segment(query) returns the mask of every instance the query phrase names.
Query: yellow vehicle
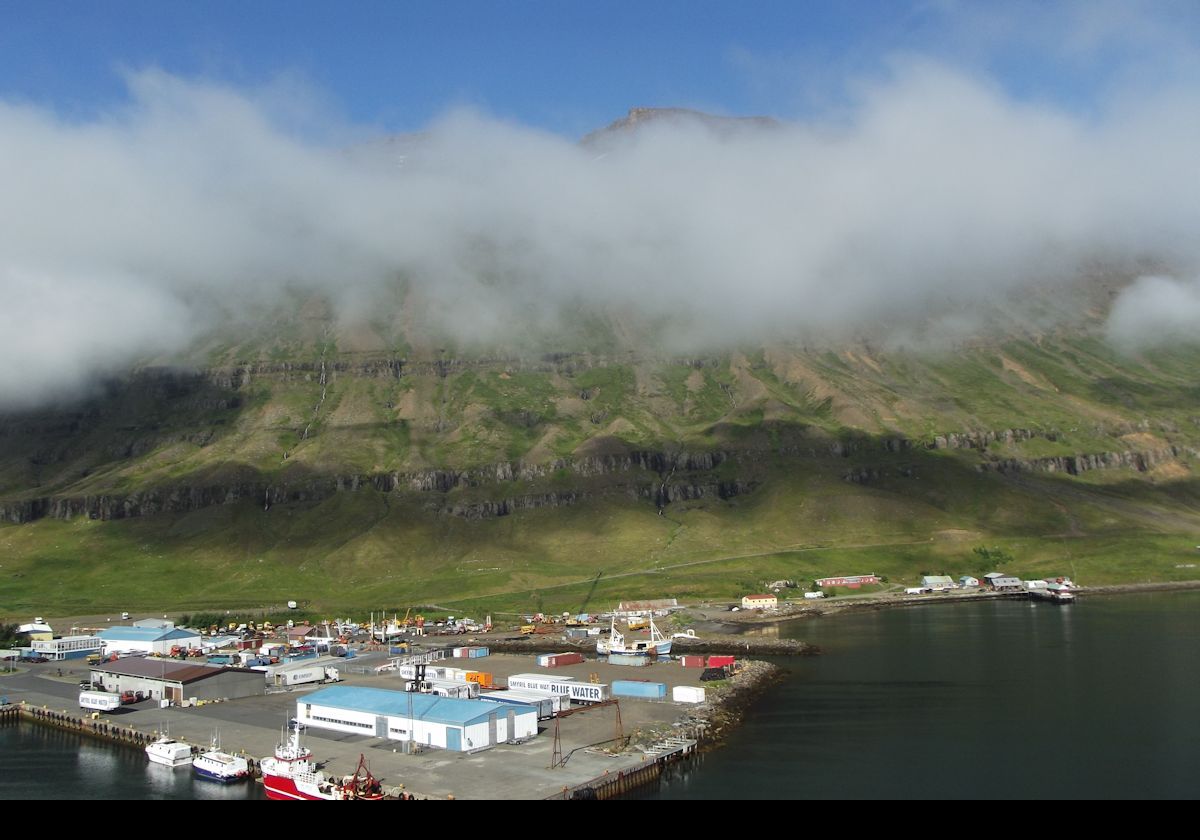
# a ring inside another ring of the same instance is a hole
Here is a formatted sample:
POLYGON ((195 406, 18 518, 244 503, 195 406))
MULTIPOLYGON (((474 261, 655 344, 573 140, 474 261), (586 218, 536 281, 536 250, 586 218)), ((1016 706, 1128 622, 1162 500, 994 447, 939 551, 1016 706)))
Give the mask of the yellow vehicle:
POLYGON ((86 663, 90 665, 99 664, 102 660, 103 657, 98 653, 94 653, 86 656, 86 663))
POLYGON ((536 626, 531 624, 527 625, 522 625, 520 628, 520 633, 523 635, 531 635, 536 633, 536 626))

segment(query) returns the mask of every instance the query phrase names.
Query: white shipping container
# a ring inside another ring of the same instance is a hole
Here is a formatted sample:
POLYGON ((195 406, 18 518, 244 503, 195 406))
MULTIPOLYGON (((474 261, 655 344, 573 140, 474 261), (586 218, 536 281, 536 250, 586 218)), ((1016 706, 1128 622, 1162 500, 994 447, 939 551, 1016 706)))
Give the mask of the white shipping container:
POLYGON ((554 705, 563 703, 564 699, 560 696, 520 692, 512 690, 504 690, 485 693, 478 698, 484 701, 502 704, 511 704, 536 709, 539 721, 553 718, 557 711, 554 705))
POLYGON ((120 697, 115 694, 111 694, 100 692, 84 691, 79 694, 79 704, 80 708, 106 712, 120 708, 121 704, 120 697))
POLYGON ((569 699, 563 695, 533 690, 509 688, 503 692, 504 696, 517 700, 538 701, 549 701, 549 710, 554 713, 561 711, 569 706, 569 699))
POLYGON ((691 703, 704 703, 706 691, 704 687, 680 686, 675 686, 672 690, 672 700, 676 702, 691 703))
MULTIPOLYGON (((477 699, 479 695, 479 687, 477 683, 437 680, 426 680, 422 687, 422 692, 444 697, 460 699, 477 699)), ((415 680, 410 680, 405 683, 408 690, 412 690, 415 685, 415 680)))
POLYGON ((277 684, 289 686, 321 681, 326 678, 325 669, 322 665, 304 668, 277 672, 276 676, 277 684))
MULTIPOLYGON (((424 676, 426 680, 440 680, 460 682, 465 682, 464 670, 437 666, 425 666, 424 676)), ((416 679, 417 665, 400 665, 397 671, 402 678, 411 680, 416 679)))
POLYGON ((611 690, 607 684, 582 683, 569 679, 549 679, 536 675, 518 675, 508 678, 507 688, 539 691, 568 696, 571 701, 582 702, 598 702, 611 699, 611 690))

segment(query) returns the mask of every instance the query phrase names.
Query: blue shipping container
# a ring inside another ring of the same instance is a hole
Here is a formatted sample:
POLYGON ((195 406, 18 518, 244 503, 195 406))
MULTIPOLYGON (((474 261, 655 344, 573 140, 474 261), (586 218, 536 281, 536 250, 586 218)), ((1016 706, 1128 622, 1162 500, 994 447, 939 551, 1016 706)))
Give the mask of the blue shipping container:
POLYGON ((651 664, 650 657, 642 655, 611 653, 608 656, 608 663, 612 665, 619 665, 637 667, 643 667, 651 664))
POLYGON ((627 680, 615 680, 612 684, 612 692, 614 696, 620 696, 653 699, 661 699, 666 697, 666 685, 661 683, 627 680))

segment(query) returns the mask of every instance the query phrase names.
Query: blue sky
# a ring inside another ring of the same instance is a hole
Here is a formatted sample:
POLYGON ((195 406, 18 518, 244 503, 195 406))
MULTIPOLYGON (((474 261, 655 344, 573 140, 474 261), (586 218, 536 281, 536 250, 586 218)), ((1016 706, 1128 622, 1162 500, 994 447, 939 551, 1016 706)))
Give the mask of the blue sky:
POLYGON ((121 71, 155 67, 186 78, 211 80, 242 89, 297 82, 342 119, 391 131, 415 130, 451 107, 467 105, 502 118, 569 136, 585 133, 640 105, 681 105, 726 114, 769 114, 791 119, 836 108, 852 96, 857 82, 885 75, 896 56, 920 55, 988 80, 1014 97, 1051 101, 1070 110, 1087 110, 1115 89, 1131 85, 1158 86, 1193 79, 1199 3, 1088 3, 860 2, 718 2, 671 0, 632 2, 358 2, 348 3, 107 0, 101 3, 0 0, 0 98, 52 107, 65 116, 89 117, 127 98, 121 71))

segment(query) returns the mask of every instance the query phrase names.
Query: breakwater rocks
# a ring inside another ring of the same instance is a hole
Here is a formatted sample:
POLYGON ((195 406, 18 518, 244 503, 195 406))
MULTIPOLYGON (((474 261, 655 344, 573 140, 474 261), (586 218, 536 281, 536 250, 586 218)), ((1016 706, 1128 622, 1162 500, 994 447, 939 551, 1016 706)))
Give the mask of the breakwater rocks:
POLYGON ((709 696, 705 702, 689 710, 678 722, 677 729, 682 736, 696 739, 703 748, 710 749, 718 745, 728 732, 740 724, 749 706, 773 686, 782 681, 785 675, 785 670, 771 663, 754 660, 745 660, 729 680, 708 687, 709 696))

